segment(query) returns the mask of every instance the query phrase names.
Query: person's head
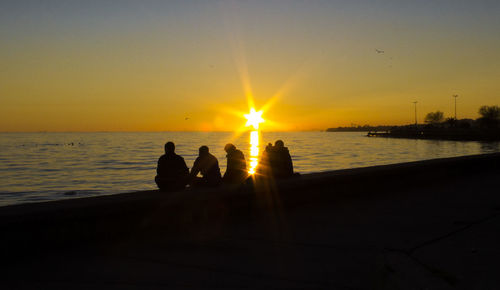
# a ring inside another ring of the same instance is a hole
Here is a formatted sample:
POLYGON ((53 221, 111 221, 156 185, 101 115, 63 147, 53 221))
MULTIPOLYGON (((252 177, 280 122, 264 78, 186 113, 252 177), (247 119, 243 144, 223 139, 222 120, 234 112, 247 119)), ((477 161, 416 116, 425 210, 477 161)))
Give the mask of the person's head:
POLYGON ((283 148, 284 146, 284 142, 281 140, 277 140, 275 143, 275 147, 278 148, 283 148))
POLYGON ((170 141, 166 143, 164 147, 165 148, 165 152, 168 153, 174 153, 175 151, 175 144, 172 142, 170 141))
POLYGON ((206 146, 201 146, 199 149, 199 155, 201 156, 205 155, 209 153, 209 148, 206 146))
POLYGON ((230 143, 229 143, 225 145, 224 150, 228 153, 232 151, 236 150, 236 149, 235 145, 234 145, 230 143))

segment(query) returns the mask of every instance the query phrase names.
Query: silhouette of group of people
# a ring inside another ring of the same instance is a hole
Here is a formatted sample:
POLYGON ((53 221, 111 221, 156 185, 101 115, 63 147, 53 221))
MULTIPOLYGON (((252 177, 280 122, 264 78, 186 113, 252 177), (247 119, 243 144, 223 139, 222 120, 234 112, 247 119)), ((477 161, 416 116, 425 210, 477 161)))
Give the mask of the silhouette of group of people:
MULTIPOLYGON (((246 162, 243 152, 237 149, 235 145, 229 143, 224 147, 227 159, 226 173, 222 176, 217 158, 209 152, 209 148, 206 146, 199 147, 199 153, 190 171, 183 158, 175 153, 175 144, 169 141, 165 145, 165 154, 159 158, 157 168, 157 173, 155 181, 161 191, 174 191, 183 189, 188 185, 195 187, 213 187, 218 186, 223 183, 228 184, 243 184, 249 177, 246 162)), ((260 163, 255 173, 262 177, 279 179, 290 177, 294 174, 292 160, 288 148, 284 146, 284 142, 278 139, 274 146, 269 142, 262 155, 260 163)))
POLYGON ((261 158, 260 165, 257 170, 257 173, 262 176, 270 176, 277 179, 290 177, 294 174, 292 160, 288 148, 284 146, 284 142, 281 140, 276 140, 274 147, 270 142, 266 147, 263 153, 261 158))

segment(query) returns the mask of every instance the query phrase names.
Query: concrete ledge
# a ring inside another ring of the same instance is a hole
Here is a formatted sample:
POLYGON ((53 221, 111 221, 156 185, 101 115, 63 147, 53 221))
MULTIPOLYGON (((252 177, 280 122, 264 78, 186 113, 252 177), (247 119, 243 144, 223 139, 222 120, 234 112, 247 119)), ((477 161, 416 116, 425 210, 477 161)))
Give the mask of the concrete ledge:
POLYGON ((145 191, 105 196, 8 206, 0 208, 0 229, 4 237, 0 242, 1 249, 10 249, 3 253, 8 255, 11 249, 23 250, 72 245, 84 242, 97 242, 137 235, 155 235, 159 229, 164 233, 182 234, 207 225, 218 218, 221 212, 233 219, 243 218, 248 219, 262 214, 276 206, 294 208, 305 204, 330 202, 341 199, 364 195, 372 196, 394 194, 401 188, 415 188, 452 178, 466 178, 471 175, 499 169, 500 153, 489 154, 430 160, 308 174, 264 186, 250 187, 224 187, 201 190, 187 190, 182 192, 166 193, 155 191, 145 191))
POLYGON ((500 282, 498 275, 500 208, 497 179, 500 175, 499 153, 310 174, 276 183, 260 183, 257 187, 223 188, 165 194, 153 191, 5 207, 0 209, 2 238, 0 248, 4 277, 0 283, 1 289, 56 289, 81 288, 105 289, 224 288, 274 288, 295 287, 315 289, 495 289, 500 282))

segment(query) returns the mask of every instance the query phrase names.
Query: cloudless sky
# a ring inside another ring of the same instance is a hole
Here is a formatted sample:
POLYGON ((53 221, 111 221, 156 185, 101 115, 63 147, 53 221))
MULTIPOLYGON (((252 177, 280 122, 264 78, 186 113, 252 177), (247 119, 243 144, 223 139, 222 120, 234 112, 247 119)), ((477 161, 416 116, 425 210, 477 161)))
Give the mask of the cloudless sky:
POLYGON ((273 103, 262 117, 273 121, 263 125, 263 130, 312 130, 354 124, 406 124, 414 121, 413 101, 417 101, 418 116, 421 121, 427 112, 442 110, 448 118, 454 115, 452 94, 458 94, 458 118, 477 118, 480 105, 500 105, 500 1, 425 0, 419 1, 291 1, 3 1, 0 5, 0 131, 93 131, 234 130, 246 122, 240 117, 233 115, 232 111, 248 112, 247 95, 251 94, 258 109, 273 98, 273 103))

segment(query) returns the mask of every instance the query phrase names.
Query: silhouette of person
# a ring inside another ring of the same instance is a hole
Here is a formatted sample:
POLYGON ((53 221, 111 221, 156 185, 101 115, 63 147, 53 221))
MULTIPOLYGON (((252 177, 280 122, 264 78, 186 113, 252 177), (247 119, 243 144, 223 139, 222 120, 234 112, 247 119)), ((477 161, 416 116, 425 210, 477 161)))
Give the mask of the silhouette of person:
POLYGON ((195 161, 191 170, 191 184, 194 186, 216 186, 221 183, 222 179, 219 166, 218 161, 216 157, 209 153, 209 148, 206 146, 201 146, 199 149, 199 155, 195 161), (198 173, 201 173, 202 178, 197 177, 198 173))
POLYGON ((165 145, 165 154, 160 157, 158 161, 157 170, 157 174, 155 178, 155 181, 159 189, 163 191, 168 191, 179 190, 184 188, 188 182, 189 174, 189 170, 183 158, 175 153, 175 144, 169 141, 165 145))
POLYGON ((270 150, 269 157, 269 163, 271 170, 273 176, 278 179, 281 178, 285 178, 293 176, 293 165, 292 161, 291 156, 287 147, 284 147, 284 142, 281 140, 276 140, 274 147, 270 150))
POLYGON ((228 143, 224 148, 227 154, 227 168, 225 173, 223 177, 223 182, 225 183, 236 184, 243 183, 246 178, 248 177, 248 173, 246 169, 246 162, 243 153, 235 147, 235 145, 228 143))
POLYGON ((270 157, 272 153, 273 147, 271 143, 268 143, 268 144, 263 152, 262 152, 260 160, 258 166, 256 170, 257 175, 261 177, 272 177, 272 172, 270 162, 270 157))

